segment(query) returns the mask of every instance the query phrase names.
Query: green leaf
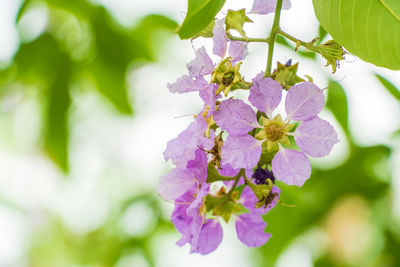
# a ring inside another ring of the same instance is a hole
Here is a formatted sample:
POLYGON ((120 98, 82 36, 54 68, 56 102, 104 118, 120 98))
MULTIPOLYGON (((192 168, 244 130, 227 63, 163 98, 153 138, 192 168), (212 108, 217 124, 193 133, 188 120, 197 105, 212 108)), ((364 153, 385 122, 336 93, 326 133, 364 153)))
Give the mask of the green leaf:
POLYGON ((317 17, 320 23, 323 27, 333 38, 350 52, 364 60, 379 66, 395 70, 400 70, 400 1, 396 0, 366 0, 362 1, 352 0, 313 0, 314 9, 317 17))
POLYGON ((390 82, 385 78, 378 74, 375 74, 375 75, 381 83, 389 92, 389 93, 399 101, 400 101, 400 90, 397 88, 390 82))
POLYGON ((319 26, 319 34, 317 44, 321 44, 324 39, 327 35, 327 33, 325 29, 320 25, 319 26))
POLYGON ((224 4, 226 0, 188 0, 188 11, 184 21, 178 30, 178 33, 181 39, 188 39, 193 37, 196 35, 209 25, 224 4))
POLYGON ((337 120, 347 134, 349 134, 348 121, 348 108, 347 97, 345 92, 343 88, 338 82, 331 81, 329 82, 328 93, 328 98, 326 106, 330 109, 337 120))

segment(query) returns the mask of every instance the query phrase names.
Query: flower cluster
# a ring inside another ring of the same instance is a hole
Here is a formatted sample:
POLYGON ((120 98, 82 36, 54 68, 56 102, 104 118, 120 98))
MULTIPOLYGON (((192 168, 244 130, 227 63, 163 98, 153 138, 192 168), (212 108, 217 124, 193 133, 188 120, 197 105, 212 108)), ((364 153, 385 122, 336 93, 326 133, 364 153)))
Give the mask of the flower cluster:
MULTIPOLYGON (((289 83, 281 74, 280 79, 274 79, 261 72, 251 82, 245 81, 240 72, 241 61, 247 56, 247 42, 231 40, 229 30, 236 29, 240 32, 244 21, 249 20, 242 9, 241 19, 238 28, 228 11, 227 17, 216 21, 212 29, 213 39, 213 53, 220 57, 220 62, 214 63, 204 47, 199 48, 194 59, 187 64, 188 74, 181 77, 174 83, 168 85, 169 90, 174 93, 198 92, 205 105, 195 117, 192 123, 174 139, 168 142, 164 155, 165 160, 170 160, 177 166, 159 180, 158 191, 161 197, 176 204, 170 219, 183 237, 176 243, 181 246, 190 243, 191 252, 207 254, 216 249, 222 241, 221 219, 226 222, 234 217, 238 239, 247 246, 254 247, 263 245, 272 236, 265 232, 266 224, 262 217, 279 202, 280 189, 275 185, 276 180, 292 185, 302 186, 312 173, 308 156, 321 157, 329 154, 337 140, 337 134, 329 123, 318 116, 324 105, 324 93, 315 84, 291 77, 289 83), (231 92, 237 90, 249 90, 248 101, 251 105, 233 97, 231 92), (285 117, 278 113, 277 108, 285 94, 285 117)), ((274 11, 276 0, 255 0, 251 13, 266 14, 274 11)), ((290 1, 283 1, 283 9, 290 9, 290 1)), ((279 68, 286 68, 281 63, 279 68)))

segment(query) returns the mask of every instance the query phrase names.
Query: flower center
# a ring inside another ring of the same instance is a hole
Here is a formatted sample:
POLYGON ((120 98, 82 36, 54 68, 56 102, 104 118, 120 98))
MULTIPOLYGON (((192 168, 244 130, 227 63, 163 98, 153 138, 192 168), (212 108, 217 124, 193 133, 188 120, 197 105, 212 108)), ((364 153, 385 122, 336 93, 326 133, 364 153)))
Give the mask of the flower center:
POLYGON ((231 84, 233 81, 235 74, 233 71, 231 71, 223 74, 225 75, 223 76, 222 81, 223 85, 227 86, 231 84))
POLYGON ((282 127, 280 124, 274 123, 273 122, 266 126, 265 125, 265 129, 267 140, 268 140, 273 142, 278 141, 284 136, 285 132, 285 127, 282 127))

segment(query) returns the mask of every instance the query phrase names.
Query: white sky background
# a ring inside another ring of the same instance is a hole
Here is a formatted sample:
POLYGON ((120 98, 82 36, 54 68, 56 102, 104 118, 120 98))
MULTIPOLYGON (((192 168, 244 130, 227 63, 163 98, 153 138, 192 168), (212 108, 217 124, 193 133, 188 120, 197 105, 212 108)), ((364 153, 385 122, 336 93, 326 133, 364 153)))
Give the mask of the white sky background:
MULTIPOLYGON (((77 232, 86 232, 99 226, 107 215, 110 201, 145 190, 153 191, 159 177, 172 166, 164 164, 162 153, 168 141, 178 135, 192 121, 190 116, 177 119, 175 117, 187 114, 196 114, 202 107, 201 101, 196 94, 176 95, 169 93, 165 83, 172 82, 186 72, 185 66, 194 56, 192 44, 174 37, 168 42, 159 62, 148 65, 129 76, 136 115, 131 118, 122 118, 116 115, 99 96, 89 93, 73 100, 77 110, 72 113, 75 123, 71 136, 71 173, 69 179, 63 179, 62 174, 36 149, 39 131, 38 105, 31 101, 24 100, 10 115, 0 115, 0 125, 16 136, 10 144, 0 140, 0 197, 20 207, 25 212, 19 212, 0 203, 0 266, 24 266, 24 253, 33 223, 39 223, 42 210, 49 209, 59 213, 71 229, 77 232), (152 78, 156 72, 157 79, 152 78)), ((349 55, 334 76, 345 87, 349 100, 350 122, 352 133, 359 144, 366 145, 388 142, 388 136, 400 126, 400 106, 371 74, 375 72, 382 74, 396 84, 400 85, 400 73, 376 67, 349 55)), ((206 257, 188 254, 188 247, 180 248, 174 245, 179 235, 163 236, 154 241, 156 250, 169 253, 158 253, 157 266, 186 266, 189 260, 195 266, 227 266, 227 258, 231 267, 247 266, 249 249, 242 246, 236 237, 231 224, 224 230, 224 241, 216 252, 206 257)), ((113 11, 123 24, 133 23, 132 19, 151 13, 160 13, 168 15, 181 22, 186 10, 186 0, 148 0, 144 1, 118 0, 97 0, 113 11)), ((292 10, 282 12, 281 25, 284 30, 306 41, 313 39, 318 33, 311 0, 292 0, 292 10)), ((10 60, 18 44, 18 36, 13 23, 13 17, 19 2, 15 0, 0 0, 0 61, 10 60)), ((298 57, 293 51, 277 46, 273 59, 283 62, 291 58, 300 62, 300 75, 309 74, 321 88, 325 87, 330 70, 324 67, 325 61, 316 62, 298 57)), ((248 80, 266 67, 266 50, 265 44, 249 44, 250 55, 241 68, 248 80)), ((335 126, 343 142, 337 145, 332 154, 323 161, 326 167, 335 165, 346 156, 346 142, 338 124, 334 122, 332 116, 327 112, 321 116, 329 119, 335 126)), ((265 36, 272 21, 272 14, 265 16, 251 16, 255 23, 246 27, 249 36, 265 36)), ((227 0, 224 11, 228 8, 236 9, 246 7, 248 11, 252 4, 251 0, 227 0)), ((297 265, 310 266, 308 252, 297 251, 298 258, 297 265)), ((146 220, 138 220, 132 215, 130 230, 134 231, 146 224, 146 220)), ((203 45, 211 52, 211 43, 197 40, 193 44, 197 49, 203 45)), ((136 216, 151 217, 142 206, 136 209, 136 216)), ((278 267, 292 266, 290 261, 283 257, 278 267)), ((133 262, 147 266, 137 257, 129 260, 127 266, 133 262)), ((165 204, 167 217, 173 205, 165 204)), ((397 155, 393 163, 400 161, 400 152, 397 155)), ((1 113, 6 103, 0 103, 1 113)), ((3 132, 0 139, 8 139, 3 132)), ((398 182, 400 173, 396 170, 398 182)))

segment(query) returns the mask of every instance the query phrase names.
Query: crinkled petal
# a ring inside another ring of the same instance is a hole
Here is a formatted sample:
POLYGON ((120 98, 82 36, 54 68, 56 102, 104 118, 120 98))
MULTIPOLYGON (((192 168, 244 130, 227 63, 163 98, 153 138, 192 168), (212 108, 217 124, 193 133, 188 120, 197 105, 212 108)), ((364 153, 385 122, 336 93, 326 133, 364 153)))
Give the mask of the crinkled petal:
POLYGON ((249 210, 254 213, 261 214, 265 214, 274 207, 276 206, 278 199, 279 201, 280 190, 278 187, 274 186, 273 187, 270 194, 274 197, 273 198, 271 202, 265 207, 260 208, 256 208, 256 202, 258 202, 258 200, 256 196, 252 190, 248 187, 245 187, 242 192, 240 198, 240 203, 241 203, 249 210))
POLYGON ((227 140, 225 141, 221 152, 222 164, 229 164, 235 169, 245 168, 246 169, 250 169, 254 168, 257 164, 260 158, 262 149, 262 142, 256 139, 249 135, 239 137, 233 136, 228 136, 227 140))
POLYGON ((325 99, 322 90, 320 89, 314 84, 310 82, 304 82, 294 86, 290 88, 287 94, 285 103, 285 107, 287 115, 287 119, 292 120, 303 121, 311 118, 317 115, 323 108, 325 99))
POLYGON ((198 148, 195 152, 195 159, 188 162, 187 164, 187 168, 186 170, 192 173, 193 173, 193 175, 199 182, 201 184, 205 183, 207 178, 207 164, 208 164, 207 160, 207 156, 206 152, 198 148))
POLYGON ((226 52, 228 39, 227 38, 224 26, 225 22, 225 19, 220 19, 215 22, 215 25, 213 29, 213 53, 221 57, 224 57, 226 52))
POLYGON ((192 188, 188 190, 185 194, 178 198, 175 203, 175 207, 171 215, 171 220, 174 225, 179 232, 183 234, 184 233, 188 231, 190 226, 190 223, 192 219, 191 217, 187 216, 186 212, 189 206, 188 202, 189 203, 193 202, 195 193, 198 189, 198 185, 195 184, 192 188))
POLYGON ((266 243, 271 236, 271 234, 265 232, 265 228, 267 225, 263 220, 261 216, 257 214, 251 213, 246 213, 239 216, 236 220, 236 228, 238 239, 247 246, 252 247, 257 247, 262 245, 266 243))
MULTIPOLYGON (((254 0, 253 6, 250 12, 250 13, 261 14, 267 14, 275 11, 277 0, 254 0)), ((282 7, 282 9, 288 10, 291 6, 290 0, 283 0, 282 7)))
POLYGON ((279 152, 275 156, 272 161, 272 170, 276 178, 277 179, 284 182, 289 185, 296 185, 301 187, 310 176, 311 174, 311 168, 310 161, 304 153, 297 151, 289 149, 280 148, 279 152))
POLYGON ((205 105, 209 107, 207 117, 213 115, 216 109, 216 101, 219 99, 220 95, 216 95, 216 91, 218 87, 218 85, 214 84, 210 84, 204 89, 199 91, 199 95, 203 101, 205 105))
POLYGON ((230 44, 228 52, 230 57, 231 57, 231 62, 234 63, 238 61, 240 61, 246 58, 248 54, 247 45, 248 47, 247 42, 235 41, 231 41, 230 44))
POLYGON ((223 234, 222 228, 218 220, 212 219, 208 219, 202 227, 198 238, 197 243, 192 245, 191 253, 195 253, 194 252, 198 253, 203 254, 203 255, 208 254, 215 250, 220 244, 222 242, 223 234))
POLYGON ((171 159, 174 164, 178 167, 185 168, 188 161, 195 159, 195 151, 200 147, 207 150, 211 149, 214 145, 214 142, 212 138, 207 138, 203 136, 204 131, 207 129, 208 125, 200 113, 196 118, 195 121, 190 124, 188 128, 179 134, 178 137, 168 142, 166 150, 164 152, 164 157, 166 161, 171 159))
POLYGON ((282 96, 282 88, 280 84, 276 81, 270 78, 263 78, 264 73, 259 73, 253 80, 253 84, 250 90, 249 100, 251 104, 261 111, 265 112, 272 119, 272 113, 279 104, 281 100, 282 96))
POLYGON ((332 126, 327 121, 323 120, 318 117, 313 118, 308 120, 301 123, 299 127, 295 131, 294 135, 297 146, 305 153, 313 157, 321 157, 325 156, 329 154, 333 147, 338 141, 337 134, 332 126))
POLYGON ((191 77, 187 75, 183 75, 174 83, 168 83, 167 86, 169 89, 171 93, 179 93, 179 94, 196 91, 202 90, 208 86, 208 82, 202 77, 199 77, 194 79, 191 77))
POLYGON ((247 135, 248 132, 255 128, 260 127, 257 122, 256 115, 252 108, 241 100, 234 99, 230 99, 224 101, 220 103, 217 111, 214 116, 214 120, 222 129, 227 131, 230 135, 239 136, 247 135))
POLYGON ((161 177, 158 184, 158 189, 157 187, 158 192, 162 198, 168 201, 173 201, 183 195, 187 191, 196 183, 196 179, 191 173, 186 170, 178 169, 174 169, 166 175, 161 177))
POLYGON ((187 68, 189 71, 189 75, 192 77, 198 77, 206 75, 212 73, 214 70, 214 65, 211 59, 203 46, 196 51, 196 55, 195 59, 194 59, 187 64, 187 68))

